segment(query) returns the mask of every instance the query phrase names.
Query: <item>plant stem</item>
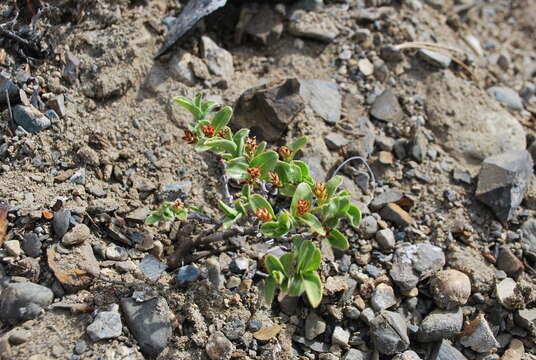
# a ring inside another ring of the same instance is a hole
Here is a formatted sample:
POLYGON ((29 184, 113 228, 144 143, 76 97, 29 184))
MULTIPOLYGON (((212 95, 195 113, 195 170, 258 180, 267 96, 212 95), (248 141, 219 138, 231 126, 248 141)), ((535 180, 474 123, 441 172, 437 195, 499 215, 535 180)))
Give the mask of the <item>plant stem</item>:
POLYGON ((368 164, 365 159, 359 156, 355 156, 349 158, 344 161, 337 167, 333 173, 333 177, 337 175, 337 174, 343 167, 345 165, 349 162, 355 160, 359 160, 364 164, 368 171, 371 176, 371 178, 373 182, 373 194, 376 187, 376 182, 374 173, 368 164))
POLYGON ((227 204, 228 205, 232 205, 233 199, 233 198, 230 193, 228 185, 229 180, 226 174, 226 166, 225 161, 224 159, 220 159, 220 163, 222 170, 222 175, 220 180, 222 184, 222 188, 224 199, 227 204))

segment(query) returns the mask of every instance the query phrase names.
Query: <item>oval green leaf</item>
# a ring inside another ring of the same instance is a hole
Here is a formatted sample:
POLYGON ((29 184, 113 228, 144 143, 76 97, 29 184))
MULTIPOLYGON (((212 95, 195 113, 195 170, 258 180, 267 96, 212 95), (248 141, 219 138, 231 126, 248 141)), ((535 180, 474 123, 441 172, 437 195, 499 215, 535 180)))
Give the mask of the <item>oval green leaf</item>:
POLYGON ((316 272, 309 272, 304 274, 303 275, 303 279, 305 291, 306 295, 311 306, 315 308, 319 305, 322 299, 322 294, 323 290, 321 280, 316 272))

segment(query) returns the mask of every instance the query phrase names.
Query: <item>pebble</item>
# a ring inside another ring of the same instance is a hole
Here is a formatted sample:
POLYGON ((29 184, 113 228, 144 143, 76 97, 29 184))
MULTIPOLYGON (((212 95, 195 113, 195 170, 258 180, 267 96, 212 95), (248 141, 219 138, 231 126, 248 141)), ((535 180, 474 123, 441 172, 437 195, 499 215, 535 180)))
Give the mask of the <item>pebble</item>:
POLYGON ((374 236, 378 230, 378 224, 376 218, 372 216, 367 216, 362 219, 360 226, 360 229, 363 235, 366 239, 368 239, 374 236))
POLYGON ((418 53, 422 59, 431 65, 435 66, 442 69, 447 69, 450 65, 451 61, 451 57, 437 52, 425 49, 420 49, 418 53))
POLYGON ((13 283, 4 288, 1 295, 0 304, 0 320, 7 321, 12 321, 29 320, 35 318, 42 312, 43 308, 51 304, 53 299, 53 293, 49 288, 29 282, 23 282, 21 283, 13 283))
POLYGON ((122 324, 120 314, 116 311, 103 311, 98 313, 92 323, 88 326, 86 330, 88 335, 92 341, 97 341, 105 339, 115 338, 121 335, 122 331, 122 324))
POLYGON ((469 277, 465 274, 457 270, 451 269, 447 270, 441 270, 433 277, 430 283, 430 290, 437 306, 444 309, 451 309, 465 305, 471 293, 471 283, 469 277))
POLYGON ((226 50, 220 47, 210 38, 206 36, 201 36, 202 48, 202 57, 206 60, 208 69, 215 75, 220 76, 225 79, 228 79, 232 77, 234 73, 234 67, 232 54, 226 50))
POLYGON ((83 163, 96 167, 100 165, 100 157, 98 153, 89 146, 88 145, 84 145, 77 151, 77 155, 83 163))
POLYGON ((31 339, 31 334, 29 331, 20 329, 22 330, 14 330, 9 333, 9 339, 10 344, 15 345, 19 345, 25 343, 31 339))
POLYGON ((142 260, 139 265, 140 270, 146 277, 152 281, 156 281, 166 269, 167 265, 163 263, 153 256, 151 255, 146 255, 142 260))
POLYGON ((373 117, 379 120, 392 123, 396 123, 401 120, 403 116, 403 112, 401 107, 395 94, 390 90, 386 90, 378 96, 375 99, 370 112, 373 117))
POLYGON ((527 330, 531 331, 535 331, 536 329, 536 308, 531 308, 533 309, 522 309, 515 312, 515 314, 514 319, 517 325, 527 330))
POLYGON ((331 81, 314 79, 312 80, 299 80, 300 87, 299 92, 304 101, 313 111, 317 115, 324 120, 327 124, 334 125, 341 118, 342 96, 339 90, 339 85, 336 83, 331 81))
POLYGON ((315 312, 311 311, 306 319, 305 324, 305 338, 308 340, 312 340, 326 331, 326 323, 323 318, 316 314, 315 312))
POLYGON ((478 176, 478 182, 477 189, 475 194, 478 200, 489 206, 496 216, 499 221, 506 222, 512 217, 513 213, 521 203, 528 187, 530 177, 532 173, 533 165, 531 155, 525 150, 513 150, 486 158, 483 163, 478 176))
POLYGON ((77 224, 68 232, 63 236, 62 240, 62 244, 68 246, 79 244, 85 241, 90 238, 91 234, 89 227, 84 224, 77 224))
POLYGON ((419 280, 432 276, 445 265, 445 257, 443 252, 440 248, 427 243, 420 243, 414 244, 404 243, 395 251, 392 268, 389 273, 392 279, 399 288, 404 291, 408 291, 416 287, 419 280))
POLYGON ((28 233, 23 236, 22 244, 22 248, 26 254, 27 255, 34 258, 42 256, 41 255, 42 251, 41 247, 42 243, 40 239, 36 234, 32 233, 28 233))
POLYGON ((499 102, 505 105, 511 109, 519 112, 523 110, 523 105, 522 100, 518 93, 511 89, 506 87, 492 87, 487 90, 489 95, 499 102))
POLYGON ((194 265, 185 265, 180 268, 176 278, 178 283, 178 284, 182 285, 187 283, 194 282, 199 278, 201 273, 199 269, 199 268, 194 265))
POLYGON ((54 232, 56 236, 56 237, 61 238, 67 233, 69 226, 70 222, 71 214, 70 210, 60 210, 54 213, 54 218, 52 224, 54 232))
POLYGON ((488 265, 481 255, 476 251, 469 248, 464 248, 462 249, 455 249, 449 252, 447 258, 447 262, 450 267, 466 274, 470 278, 471 284, 472 292, 483 293, 487 293, 492 290, 495 284, 495 269, 488 265))
POLYGON ((25 131, 32 132, 37 132, 45 129, 51 126, 51 121, 38 110, 31 106, 17 105, 13 109, 13 118, 15 123, 23 127, 25 131))
POLYGON ((295 36, 308 38, 328 43, 335 39, 338 35, 339 31, 335 22, 330 17, 325 14, 321 14, 314 12, 307 12, 299 10, 292 14, 288 27, 288 31, 295 36))
POLYGON ((336 326, 333 332, 332 337, 332 344, 334 345, 338 345, 344 348, 349 347, 348 342, 350 338, 350 332, 346 330, 339 326, 336 326))
POLYGON ((374 65, 366 58, 362 59, 361 58, 358 62, 358 67, 361 72, 363 75, 368 76, 372 75, 374 72, 374 65))
POLYGON ((397 47, 393 45, 388 45, 381 48, 380 49, 380 57, 384 60, 388 62, 400 62, 404 60, 404 56, 402 51, 397 47))
POLYGON ((51 99, 47 101, 47 106, 56 112, 62 118, 66 116, 65 102, 65 98, 64 95, 60 94, 51 98, 51 99))
POLYGON ((9 255, 14 257, 18 257, 22 255, 22 251, 19 240, 7 240, 9 241, 5 241, 3 245, 5 250, 7 251, 9 255))
POLYGON ((523 342, 517 339, 512 339, 508 348, 505 352, 501 358, 501 360, 521 360, 525 352, 524 346, 523 342))
POLYGON ((404 210, 398 205, 394 203, 390 203, 380 211, 380 216, 385 220, 389 221, 403 228, 414 224, 414 220, 409 213, 404 210))
POLYGON ((221 275, 220 265, 217 259, 218 258, 212 257, 214 258, 209 258, 206 263, 207 266, 208 278, 211 284, 218 289, 220 289, 224 287, 224 280, 222 274, 221 275))
POLYGON ((392 230, 387 228, 388 229, 383 229, 377 232, 376 235, 376 240, 381 250, 386 251, 390 251, 394 249, 396 242, 394 234, 392 230))
POLYGON ((419 341, 424 342, 433 342, 440 341, 443 339, 449 339, 453 337, 461 331, 463 324, 463 314, 460 308, 456 310, 436 310, 425 317, 422 322, 419 329, 418 336, 419 341))
POLYGON ((368 358, 367 354, 366 354, 359 350, 355 349, 350 349, 342 356, 341 360, 365 360, 368 358))
POLYGON ((88 345, 86 341, 82 339, 78 341, 77 341, 74 348, 74 353, 78 355, 80 355, 84 353, 88 350, 88 345))
POLYGON ((346 137, 341 134, 334 132, 330 132, 330 133, 326 135, 324 139, 327 147, 331 150, 338 150, 340 149, 349 143, 349 141, 346 137))
POLYGON ((124 261, 128 259, 128 253, 126 249, 122 247, 114 245, 113 245, 106 248, 105 253, 106 258, 110 260, 120 261, 124 261))
POLYGON ((520 309, 524 307, 524 302, 523 295, 515 280, 511 278, 506 278, 500 282, 496 286, 496 295, 499 302, 502 305, 506 308, 511 310, 516 309, 520 309))
POLYGON ((245 257, 238 257, 234 259, 233 259, 230 265, 230 270, 234 273, 238 274, 243 273, 249 269, 249 259, 245 257))
POLYGON ((125 320, 126 325, 140 346, 142 353, 147 356, 156 357, 165 349, 172 335, 172 331, 171 318, 172 314, 165 299, 161 297, 157 297, 143 302, 138 302, 132 298, 125 298, 121 300, 121 307, 125 320))
POLYGON ((231 356, 235 349, 235 347, 231 341, 225 337, 225 336, 222 332, 218 331, 209 336, 205 349, 207 354, 211 360, 230 360, 231 356))
POLYGON ((497 267, 502 270, 508 275, 513 275, 524 268, 523 264, 513 253, 508 246, 503 245, 499 247, 499 254, 497 258, 497 267))
POLYGON ((393 355, 407 349, 410 343, 407 333, 407 325, 403 317, 398 313, 387 311, 382 311, 371 323, 371 337, 375 347, 376 351, 386 355, 393 355))
POLYGON ((467 358, 457 349, 447 340, 443 340, 440 345, 438 353, 437 360, 467 360, 467 358))
POLYGON ((479 353, 486 353, 492 351, 500 346, 495 338, 491 329, 484 315, 479 315, 467 325, 464 327, 463 336, 460 337, 460 342, 463 346, 468 347, 479 353))
POLYGON ((376 311, 381 311, 389 308, 396 304, 397 300, 395 296, 393 288, 386 284, 382 283, 375 287, 371 300, 371 304, 372 308, 376 311))
POLYGON ((231 340, 238 340, 243 337, 244 334, 246 330, 246 326, 245 322, 239 319, 234 319, 229 321, 228 320, 222 330, 226 337, 231 340))

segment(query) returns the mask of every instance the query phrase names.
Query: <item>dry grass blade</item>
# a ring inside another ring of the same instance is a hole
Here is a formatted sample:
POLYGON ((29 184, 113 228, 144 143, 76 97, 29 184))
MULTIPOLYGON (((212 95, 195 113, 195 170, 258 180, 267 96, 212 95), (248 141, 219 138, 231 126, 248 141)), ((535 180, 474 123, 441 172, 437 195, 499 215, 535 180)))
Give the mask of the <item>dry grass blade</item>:
POLYGON ((8 227, 7 212, 8 214, 7 208, 0 208, 0 247, 2 246, 7 237, 7 225, 8 227))

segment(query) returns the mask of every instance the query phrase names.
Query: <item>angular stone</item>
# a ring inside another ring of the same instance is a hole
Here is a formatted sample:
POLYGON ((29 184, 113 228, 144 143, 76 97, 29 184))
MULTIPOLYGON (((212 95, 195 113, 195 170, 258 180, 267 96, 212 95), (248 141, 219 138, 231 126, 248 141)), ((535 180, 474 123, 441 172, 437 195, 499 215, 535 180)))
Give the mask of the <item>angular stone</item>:
POLYGON ((394 249, 396 242, 394 234, 392 230, 387 228, 388 229, 383 229, 377 232, 376 235, 376 241, 377 241, 380 248, 384 251, 390 251, 394 249))
POLYGON ((84 224, 76 224, 68 233, 63 236, 62 240, 62 244, 68 246, 79 244, 85 241, 90 238, 91 234, 90 229, 84 224))
POLYGON ((318 315, 315 312, 311 311, 306 319, 305 326, 305 338, 308 340, 312 340, 318 336, 324 333, 326 329, 326 322, 318 315))
POLYGON ((399 122, 403 116, 403 112, 401 107, 395 94, 390 90, 385 90, 383 93, 376 97, 371 109, 370 114, 378 120, 394 123, 399 122))
POLYGON ((511 150, 524 150, 526 146, 526 137, 523 128, 517 119, 495 101, 484 94, 482 90, 472 83, 455 76, 450 71, 432 73, 426 80, 427 91, 426 98, 426 112, 428 116, 427 124, 433 130, 438 142, 454 157, 468 166, 472 173, 481 162, 487 157, 511 150))
POLYGON ((208 69, 214 74, 223 78, 227 79, 231 78, 234 74, 234 70, 233 59, 232 54, 226 50, 220 47, 210 38, 206 36, 202 36, 201 40, 202 44, 202 55, 205 60, 207 64, 208 69))
POLYGON ((100 157, 98 153, 88 145, 84 145, 78 150, 77 155, 83 163, 87 164, 88 165, 96 167, 100 165, 100 157))
POLYGON ((252 129, 252 135, 255 135, 259 139, 270 141, 275 141, 280 139, 295 116, 304 109, 305 104, 300 94, 300 82, 296 79, 287 79, 282 82, 266 84, 246 90, 240 97, 237 102, 235 109, 235 116, 233 123, 236 128, 246 127, 252 129))
POLYGON ((350 142, 350 140, 349 140, 341 134, 332 132, 326 135, 325 140, 326 146, 331 150, 339 150, 350 142))
POLYGON ((440 345, 438 353, 437 360, 467 360, 467 358, 447 340, 443 340, 440 345))
POLYGON ((213 334, 209 337, 205 348, 208 356, 212 360, 226 360, 231 358, 231 355, 235 349, 235 347, 231 341, 225 337, 225 336, 222 332, 218 331, 213 334))
POLYGON ((375 289, 371 299, 371 305, 375 311, 380 311, 385 310, 391 307, 397 303, 397 300, 394 294, 393 288, 387 284, 381 283, 375 289))
POLYGON ((266 45, 280 38, 284 29, 284 25, 281 16, 269 6, 262 6, 259 12, 257 12, 245 28, 245 32, 255 40, 264 45, 266 45))
POLYGON ((6 90, 8 95, 11 106, 19 102, 20 98, 19 97, 19 89, 16 84, 12 81, 9 73, 5 72, 0 72, 0 104, 5 106, 8 102, 6 96, 6 90))
POLYGON ((427 243, 419 243, 415 244, 403 243, 395 252, 393 262, 393 266, 390 272, 391 277, 395 283, 401 290, 408 291, 415 287, 419 281, 433 275, 438 271, 442 269, 445 264, 445 257, 443 252, 440 248, 427 243))
POLYGON ((42 252, 41 248, 42 244, 41 240, 36 234, 32 233, 28 233, 23 236, 22 247, 22 248, 26 254, 27 255, 34 258, 39 257, 41 256, 41 252, 42 252))
POLYGON ((511 310, 516 309, 520 309, 524 307, 524 302, 523 295, 520 288, 517 286, 516 281, 511 278, 506 278, 496 285, 496 295, 499 302, 502 305, 506 308, 511 310))
POLYGON ((309 38, 328 43, 338 36, 339 31, 334 21, 326 13, 308 12, 298 10, 293 13, 289 23, 288 29, 291 34, 295 36, 309 38))
POLYGON ((516 311, 514 318, 515 321, 517 325, 523 328, 532 332, 536 330, 536 308, 531 308, 533 309, 524 309, 516 311))
POLYGON ((420 326, 417 339, 422 342, 433 342, 440 341, 443 339, 449 339, 453 337, 461 331, 463 324, 463 313, 459 308, 456 310, 437 310, 431 313, 424 318, 420 326))
POLYGON ((333 125, 340 119, 341 114, 342 98, 337 83, 325 80, 300 80, 300 94, 305 102, 319 116, 328 124, 333 125))
POLYGON ((51 125, 51 121, 38 110, 31 106, 17 105, 13 109, 13 118, 16 124, 22 126, 26 131, 31 132, 37 132, 43 130, 47 128, 51 125))
POLYGON ((92 323, 88 326, 86 330, 89 336, 93 341, 97 341, 105 339, 115 338, 121 335, 122 331, 122 324, 120 314, 116 311, 103 311, 98 313, 92 323))
POLYGON ((394 203, 390 203, 380 211, 380 216, 384 219, 390 221, 395 224, 401 227, 406 227, 414 224, 414 220, 409 213, 402 209, 401 207, 394 203))
POLYGON ((390 189, 374 197, 369 205, 369 207, 372 211, 376 211, 380 210, 384 207, 390 203, 395 203, 401 199, 402 199, 403 195, 400 191, 390 189))
POLYGON ((60 95, 55 96, 47 102, 47 106, 56 112, 62 118, 66 116, 65 104, 65 100, 64 95, 60 94, 60 95))
POLYGON ((196 281, 199 277, 201 273, 200 272, 200 271, 196 266, 192 265, 186 265, 179 268, 179 271, 177 275, 177 280, 178 284, 182 285, 188 283, 196 281))
POLYGON ((522 100, 518 93, 511 89, 506 87, 492 87, 487 90, 489 95, 499 102, 505 105, 509 108, 516 111, 523 111, 523 105, 522 100))
POLYGON ((489 265, 485 261, 480 253, 468 247, 461 249, 455 249, 447 254, 447 264, 452 268, 460 271, 466 274, 471 279, 472 292, 489 293, 495 284, 495 270, 489 265))
POLYGON ((502 270, 508 275, 514 275, 524 267, 522 262, 515 256, 508 246, 502 245, 499 249, 499 255, 497 258, 497 267, 502 270))
POLYGON ((175 55, 171 59, 169 63, 169 68, 170 72, 174 79, 188 86, 194 86, 198 80, 192 68, 192 64, 194 56, 189 53, 185 51, 181 50, 175 55))
POLYGON ((435 66, 442 69, 447 69, 450 65, 451 61, 451 57, 437 52, 425 49, 420 49, 419 52, 418 52, 421 58, 431 65, 435 66))
POLYGON ((444 309, 451 309, 465 305, 471 293, 471 283, 469 277, 465 274, 457 270, 451 269, 439 271, 433 278, 430 283, 430 290, 437 306, 444 309))
POLYGON ((359 350, 355 349, 350 349, 342 356, 341 360, 365 360, 368 358, 367 354, 366 354, 359 350))
POLYGON ((475 196, 482 202, 490 207, 500 221, 505 222, 510 219, 515 209, 520 205, 527 190, 533 167, 532 159, 530 155, 526 150, 520 151, 510 151, 487 158, 483 163, 478 178, 478 184, 475 196))
POLYGON ((333 332, 332 337, 332 344, 334 345, 338 345, 344 348, 348 347, 348 342, 350 338, 350 332, 346 330, 339 326, 336 326, 333 332))
POLYGON ((172 334, 172 329, 171 320, 172 314, 165 299, 160 297, 141 302, 137 302, 134 298, 125 298, 121 300, 121 306, 125 319, 126 324, 132 334, 136 339, 141 349, 142 353, 147 356, 156 357, 165 349, 172 334))
POLYGON ((142 260, 139 266, 140 270, 146 277, 152 281, 156 281, 166 269, 167 265, 159 261, 158 259, 151 255, 146 255, 142 260))
POLYGON ((382 311, 371 323, 371 337, 376 350, 381 353, 387 355, 392 355, 407 349, 410 343, 407 333, 407 326, 403 317, 398 313, 387 311, 382 311))
POLYGON ((0 301, 0 320, 8 322, 13 322, 32 319, 36 317, 42 312, 43 308, 51 304, 54 296, 52 292, 49 288, 29 282, 23 282, 21 283, 14 283, 9 285, 2 290, 0 301))
POLYGON ((495 338, 491 329, 483 314, 477 317, 464 327, 460 341, 462 345, 468 347, 477 352, 482 353, 490 352, 500 347, 500 345, 495 338))

